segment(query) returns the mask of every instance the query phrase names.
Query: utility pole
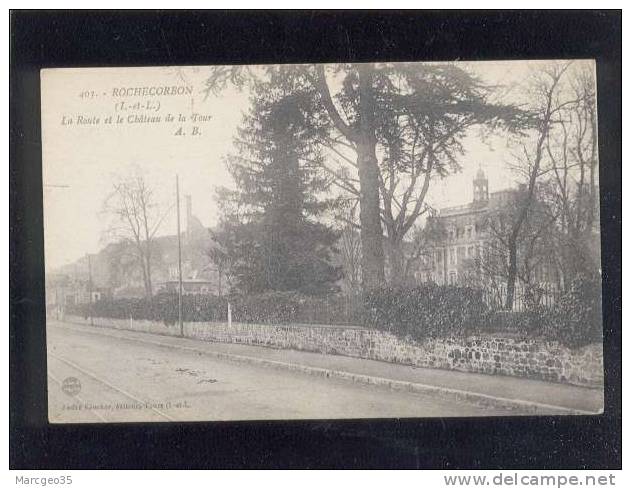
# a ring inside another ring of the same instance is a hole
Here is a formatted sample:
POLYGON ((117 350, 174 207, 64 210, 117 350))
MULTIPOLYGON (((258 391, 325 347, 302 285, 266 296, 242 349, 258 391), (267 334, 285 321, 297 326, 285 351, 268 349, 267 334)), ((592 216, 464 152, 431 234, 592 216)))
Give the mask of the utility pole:
POLYGON ((178 249, 178 274, 179 278, 178 299, 178 322, 180 330, 180 336, 183 336, 182 302, 182 295, 183 291, 182 280, 182 266, 181 243, 180 209, 179 186, 179 177, 180 176, 176 175, 176 189, 177 223, 178 249))
POLYGON ((89 253, 87 253, 88 267, 88 281, 89 303, 90 325, 92 326, 94 325, 93 320, 93 316, 92 295, 93 295, 92 290, 92 281, 91 262, 91 258, 89 253))

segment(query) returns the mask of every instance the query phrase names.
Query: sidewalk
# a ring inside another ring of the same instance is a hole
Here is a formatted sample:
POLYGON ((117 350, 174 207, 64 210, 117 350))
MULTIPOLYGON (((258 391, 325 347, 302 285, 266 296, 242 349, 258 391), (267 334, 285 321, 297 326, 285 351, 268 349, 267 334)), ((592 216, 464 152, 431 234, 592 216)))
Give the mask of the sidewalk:
POLYGON ((603 409, 603 390, 515 377, 469 373, 447 370, 421 368, 372 360, 341 356, 230 343, 214 343, 185 338, 163 336, 137 332, 90 327, 64 323, 62 327, 69 327, 96 334, 111 334, 132 340, 148 342, 161 346, 183 348, 225 359, 302 371, 309 374, 345 378, 352 381, 459 398, 478 403, 512 408, 519 414, 599 414, 603 409))
POLYGON ((556 406, 570 410, 598 413, 603 407, 603 394, 602 390, 514 377, 469 373, 447 370, 422 368, 371 360, 341 356, 237 344, 219 343, 208 343, 214 351, 235 355, 262 358, 269 360, 343 372, 354 374, 431 386, 441 389, 449 389, 474 393, 497 398, 519 400, 538 404, 556 406))

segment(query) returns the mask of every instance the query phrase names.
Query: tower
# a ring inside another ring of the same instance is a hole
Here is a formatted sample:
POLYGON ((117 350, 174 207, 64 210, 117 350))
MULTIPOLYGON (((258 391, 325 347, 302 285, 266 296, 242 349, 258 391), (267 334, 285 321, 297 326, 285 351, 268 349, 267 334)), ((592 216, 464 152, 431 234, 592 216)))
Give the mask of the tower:
POLYGON ((473 203, 479 203, 488 202, 488 180, 483 170, 480 168, 477 173, 473 181, 473 203))

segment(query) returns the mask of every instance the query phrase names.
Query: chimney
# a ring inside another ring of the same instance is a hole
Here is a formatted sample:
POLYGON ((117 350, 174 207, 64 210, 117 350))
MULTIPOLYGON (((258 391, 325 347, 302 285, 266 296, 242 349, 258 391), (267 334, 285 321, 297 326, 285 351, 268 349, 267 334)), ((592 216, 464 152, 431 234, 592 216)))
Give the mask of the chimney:
POLYGON ((190 195, 185 195, 186 201, 186 214, 187 232, 187 236, 190 237, 192 230, 191 224, 192 210, 192 199, 190 195))

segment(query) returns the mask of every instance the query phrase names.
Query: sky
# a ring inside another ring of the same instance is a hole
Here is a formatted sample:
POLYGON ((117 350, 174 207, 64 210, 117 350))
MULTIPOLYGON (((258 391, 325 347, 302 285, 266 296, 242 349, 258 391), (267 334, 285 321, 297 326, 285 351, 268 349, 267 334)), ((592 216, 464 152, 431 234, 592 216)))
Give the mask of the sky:
MULTIPOLYGON (((102 208, 117 179, 133 172, 141 172, 161 202, 175 202, 175 176, 179 175, 181 196, 190 195, 194 214, 207 226, 213 226, 218 219, 214 190, 217 186, 230 186, 232 182, 222 158, 233 150, 232 143, 243 114, 248 108, 248 94, 229 87, 217 96, 205 96, 203 88, 211 67, 149 67, 145 68, 104 68, 54 69, 42 71, 42 122, 45 247, 46 269, 51 270, 74 261, 88 253, 96 253, 105 246, 104 235, 110 221, 102 208), (192 87, 191 94, 133 96, 134 87, 192 87), (161 118, 160 122, 146 123, 134 122, 134 117, 143 115, 161 118), (191 114, 200 114, 206 120, 196 123, 190 122, 191 114), (182 123, 178 121, 179 113, 188 119, 182 123), (175 116, 173 121, 166 120, 167 114, 175 116), (198 135, 192 135, 193 126, 197 127, 198 135)), ((465 153, 461 160, 462 172, 432 183, 427 201, 436 208, 467 203, 472 199, 472 178, 481 166, 488 175, 490 192, 511 186, 514 179, 505 165, 510 155, 505 136, 494 137, 483 143, 475 132, 464 139, 465 153)), ((516 97, 509 88, 523 81, 541 62, 508 61, 466 63, 467 68, 489 83, 507 87, 507 99, 516 97)), ((158 234, 176 234, 175 210, 167 214, 158 234)))

